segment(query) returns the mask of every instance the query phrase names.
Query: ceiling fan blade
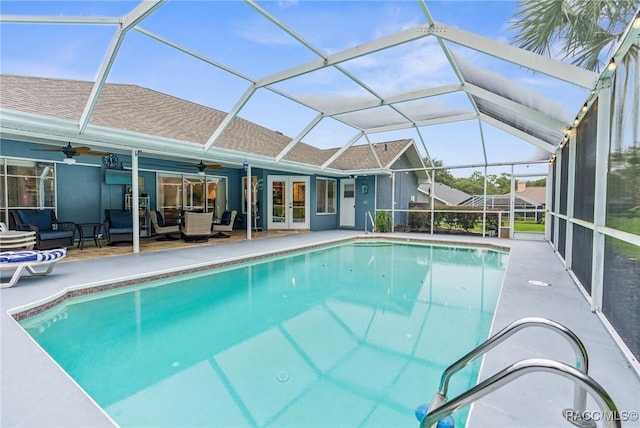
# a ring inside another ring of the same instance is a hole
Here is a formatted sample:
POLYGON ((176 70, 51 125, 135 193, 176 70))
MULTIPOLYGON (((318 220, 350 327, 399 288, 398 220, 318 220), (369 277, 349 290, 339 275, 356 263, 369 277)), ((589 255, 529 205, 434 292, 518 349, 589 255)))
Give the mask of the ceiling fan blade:
POLYGON ((93 151, 91 148, 87 147, 74 147, 75 155, 96 156, 102 157, 103 156, 107 154, 108 153, 103 152, 93 151))
POLYGON ((56 152, 63 152, 64 148, 52 148, 50 149, 32 149, 30 150, 37 151, 56 152))
POLYGON ((197 168, 198 170, 211 169, 218 169, 222 168, 222 166, 218 164, 205 164, 205 163, 201 161, 197 163, 180 163, 175 166, 188 167, 197 168))

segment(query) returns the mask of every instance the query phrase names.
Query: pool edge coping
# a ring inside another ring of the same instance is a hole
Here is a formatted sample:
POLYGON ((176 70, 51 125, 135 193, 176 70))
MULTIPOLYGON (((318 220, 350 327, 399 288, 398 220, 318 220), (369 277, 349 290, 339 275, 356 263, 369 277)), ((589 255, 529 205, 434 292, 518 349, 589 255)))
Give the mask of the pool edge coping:
POLYGON ((320 243, 295 245, 282 249, 277 249, 260 252, 249 256, 237 256, 209 262, 204 262, 172 268, 152 274, 144 273, 122 278, 115 281, 111 280, 104 280, 66 287, 51 295, 7 310, 6 313, 18 323, 23 320, 40 314, 55 307, 72 298, 128 287, 145 282, 159 280, 201 272, 211 269, 221 268, 301 251, 321 248, 341 243, 371 240, 418 243, 438 246, 484 248, 496 251, 510 253, 511 247, 504 245, 468 241, 438 240, 426 238, 400 237, 367 234, 352 237, 331 239, 320 243))

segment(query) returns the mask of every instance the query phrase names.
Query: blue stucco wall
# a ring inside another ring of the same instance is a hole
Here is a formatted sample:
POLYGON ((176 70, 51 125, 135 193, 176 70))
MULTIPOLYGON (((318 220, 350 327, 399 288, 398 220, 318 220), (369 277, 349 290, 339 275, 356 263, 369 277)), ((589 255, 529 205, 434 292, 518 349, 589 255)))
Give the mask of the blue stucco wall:
MULTIPOLYGON (((54 147, 3 139, 0 143, 0 156, 40 160, 56 161, 57 208, 59 217, 65 220, 79 222, 104 221, 104 209, 124 209, 125 185, 105 185, 105 168, 101 165, 101 156, 76 156, 76 165, 67 165, 61 162, 64 156, 60 151, 39 151, 33 150, 54 147)), ((375 218, 375 209, 390 209, 391 195, 390 179, 385 175, 380 176, 357 176, 356 181, 356 197, 355 230, 364 230, 366 210, 375 218), (362 185, 366 183, 368 187, 368 193, 362 194, 362 185)), ((153 170, 181 173, 194 173, 193 168, 185 167, 168 160, 146 158, 142 154, 139 158, 139 175, 143 180, 141 191, 149 195, 151 210, 157 207, 157 193, 156 174, 153 170)), ((340 180, 337 181, 337 209, 335 214, 316 215, 316 177, 331 178, 331 177, 319 175, 310 175, 310 230, 315 231, 335 229, 339 227, 340 199, 340 180)), ((246 174, 242 168, 235 169, 223 168, 215 171, 215 175, 228 177, 228 208, 238 210, 240 219, 235 226, 240 229, 246 228, 246 217, 242 212, 242 179, 246 174)), ((396 201, 401 201, 395 208, 408 208, 409 196, 416 193, 417 182, 414 174, 403 174, 396 174, 396 201)), ((252 168, 252 174, 263 180, 263 189, 258 192, 260 215, 258 226, 264 227, 266 219, 267 195, 267 175, 298 175, 270 169, 252 168)), ((127 167, 131 167, 131 155, 119 154, 120 163, 127 167)), ((402 158, 393 166, 400 168, 409 166, 407 160, 402 158)))
MULTIPOLYGON (((355 215, 355 230, 365 230, 365 216, 367 211, 370 211, 371 217, 375 219, 375 196, 376 176, 358 176, 356 179, 356 187, 355 204, 356 208, 355 215), (367 189, 367 193, 363 193, 362 185, 366 185, 367 189)), ((367 224, 367 230, 372 231, 372 226, 369 220, 367 224)))
MULTIPOLYGON (((396 172, 393 180, 387 175, 383 175, 377 176, 376 184, 376 210, 394 210, 394 225, 403 224, 408 224, 408 213, 400 210, 407 210, 412 196, 417 197, 418 178, 413 172, 396 172), (392 192, 394 197, 392 201, 392 192)), ((412 168, 406 156, 401 156, 392 166, 393 169, 403 169, 412 168)))

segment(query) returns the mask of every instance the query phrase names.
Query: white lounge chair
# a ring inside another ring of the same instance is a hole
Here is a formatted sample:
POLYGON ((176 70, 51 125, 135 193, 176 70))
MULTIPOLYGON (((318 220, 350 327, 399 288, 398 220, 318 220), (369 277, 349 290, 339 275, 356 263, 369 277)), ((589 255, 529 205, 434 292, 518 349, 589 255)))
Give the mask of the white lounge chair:
POLYGON ((67 252, 67 248, 58 248, 60 249, 42 250, 31 250, 9 251, 0 253, 0 271, 15 269, 10 281, 0 283, 0 288, 8 288, 15 285, 25 270, 30 274, 34 276, 43 276, 51 273, 57 262, 66 256, 67 252))

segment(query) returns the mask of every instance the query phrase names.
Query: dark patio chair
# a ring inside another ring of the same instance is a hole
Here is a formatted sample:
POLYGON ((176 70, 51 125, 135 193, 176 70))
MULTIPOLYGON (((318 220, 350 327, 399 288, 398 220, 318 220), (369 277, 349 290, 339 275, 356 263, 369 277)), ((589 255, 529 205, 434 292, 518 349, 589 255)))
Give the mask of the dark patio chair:
POLYGON ((120 243, 133 243, 133 224, 132 213, 131 211, 117 210, 105 210, 105 223, 104 227, 107 237, 109 245, 120 243))
POLYGON ((65 247, 72 247, 74 243, 75 227, 75 223, 71 222, 62 222, 57 220, 54 209, 17 209, 10 212, 14 222, 16 230, 27 231, 34 231, 36 236, 36 241, 35 248, 39 250, 44 250, 65 247))

